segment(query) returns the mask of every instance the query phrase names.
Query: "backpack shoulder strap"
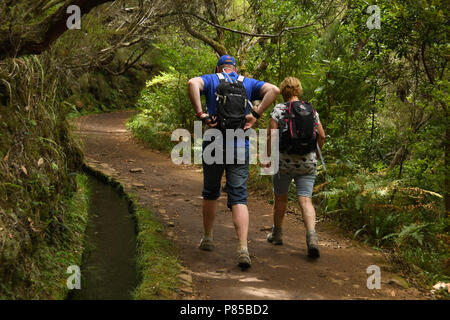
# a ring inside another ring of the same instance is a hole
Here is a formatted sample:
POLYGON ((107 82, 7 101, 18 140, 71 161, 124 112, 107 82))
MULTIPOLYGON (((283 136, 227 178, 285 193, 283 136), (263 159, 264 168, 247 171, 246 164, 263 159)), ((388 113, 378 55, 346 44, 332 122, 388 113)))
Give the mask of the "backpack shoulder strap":
POLYGON ((226 80, 223 74, 221 73, 216 73, 216 74, 218 78, 220 83, 225 82, 226 82, 226 80))
POLYGON ((292 106, 296 106, 297 107, 303 105, 305 105, 305 101, 297 100, 296 102, 295 100, 292 104, 292 106))
POLYGON ((283 106, 284 107, 280 108, 283 114, 283 115, 288 116, 289 114, 289 102, 285 102, 282 104, 283 106))
POLYGON ((219 77, 219 82, 222 83, 228 82, 233 83, 233 80, 229 77, 228 77, 230 81, 227 81, 227 80, 223 74, 224 73, 216 73, 217 77, 218 79, 219 77))
POLYGON ((312 109, 315 110, 313 104, 311 102, 307 101, 301 101, 303 105, 307 106, 311 106, 312 109))
MULTIPOLYGON (((216 73, 217 76, 219 80, 219 84, 226 83, 226 80, 223 74, 221 73, 216 73)), ((216 101, 220 101, 221 99, 225 102, 226 101, 226 97, 217 93, 217 88, 219 87, 216 87, 216 93, 215 91, 216 101)))

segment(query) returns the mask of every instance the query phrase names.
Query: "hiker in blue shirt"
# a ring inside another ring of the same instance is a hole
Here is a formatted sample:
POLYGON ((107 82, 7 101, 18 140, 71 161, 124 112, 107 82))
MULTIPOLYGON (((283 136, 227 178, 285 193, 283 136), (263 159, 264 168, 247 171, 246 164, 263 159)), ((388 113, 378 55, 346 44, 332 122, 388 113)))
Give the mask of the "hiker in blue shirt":
MULTIPOLYGON (((218 61, 216 69, 217 74, 208 74, 190 79, 188 83, 188 90, 197 118, 205 123, 211 128, 217 128, 223 131, 230 128, 236 129, 241 128, 245 130, 251 128, 263 112, 274 102, 280 91, 277 87, 269 83, 245 77, 239 75, 234 57, 225 54, 218 61), (226 106, 230 106, 234 98, 232 94, 246 98, 242 110, 242 119, 235 115, 240 111, 227 110, 226 106), (200 98, 201 94, 206 96, 207 113, 203 112, 200 98), (249 102, 253 100, 262 100, 258 107, 252 108, 249 102), (227 87, 225 82, 234 83, 234 86, 227 87)), ((242 268, 247 268, 251 266, 251 260, 248 252, 247 241, 249 218, 247 203, 247 181, 249 169, 248 152, 248 140, 245 144, 246 152, 246 160, 244 164, 235 163, 231 164, 222 164, 216 163, 208 164, 203 161, 203 171, 204 179, 202 212, 203 216, 204 234, 200 243, 200 249, 207 251, 213 250, 213 226, 216 210, 216 201, 220 195, 221 180, 224 170, 226 175, 226 188, 228 196, 227 206, 232 210, 232 217, 239 241, 238 250, 238 265, 242 268)), ((231 145, 226 142, 224 150, 230 147, 235 147, 236 143, 232 140, 231 145)), ((204 141, 203 149, 211 142, 204 141)))

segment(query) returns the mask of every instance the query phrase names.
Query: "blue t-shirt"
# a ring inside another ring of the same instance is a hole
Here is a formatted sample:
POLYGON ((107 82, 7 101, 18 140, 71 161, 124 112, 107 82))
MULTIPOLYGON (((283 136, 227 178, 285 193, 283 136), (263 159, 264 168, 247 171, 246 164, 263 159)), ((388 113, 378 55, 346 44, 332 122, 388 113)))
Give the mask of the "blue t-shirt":
MULTIPOLYGON (((216 115, 216 98, 215 94, 217 86, 221 83, 217 75, 218 74, 207 74, 200 76, 204 83, 204 87, 202 91, 201 90, 201 95, 205 95, 206 99, 207 111, 210 115, 216 115)), ((249 101, 258 100, 262 100, 260 93, 261 89, 265 82, 245 77, 243 83, 243 85, 246 90, 247 96, 249 101)), ((228 76, 235 82, 239 76, 237 73, 233 72, 226 74, 223 72, 226 81, 229 81, 228 76)), ((243 146, 239 141, 229 142, 225 142, 225 136, 223 141, 228 145, 233 145, 236 147, 243 146)), ((248 151, 249 147, 249 143, 248 139, 245 139, 245 147, 248 151)), ((249 113, 250 109, 249 103, 247 106, 246 113, 249 113)))
MULTIPOLYGON (((216 112, 216 98, 215 93, 216 89, 220 82, 216 74, 208 74, 200 76, 205 84, 202 92, 201 90, 201 94, 206 96, 206 100, 207 110, 210 115, 214 115, 216 112)), ((245 77, 243 83, 243 85, 246 90, 248 99, 251 101, 256 100, 261 100, 260 91, 265 82, 245 77)), ((226 75, 223 71, 226 81, 229 81, 227 75, 235 82, 239 76, 235 71, 226 75)), ((247 114, 249 111, 249 105, 247 105, 247 114)))

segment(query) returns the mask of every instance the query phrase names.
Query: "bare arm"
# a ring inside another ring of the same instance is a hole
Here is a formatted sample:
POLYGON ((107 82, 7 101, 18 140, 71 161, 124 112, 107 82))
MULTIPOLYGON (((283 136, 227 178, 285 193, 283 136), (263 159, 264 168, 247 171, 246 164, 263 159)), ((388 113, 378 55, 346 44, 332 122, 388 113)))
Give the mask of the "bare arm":
POLYGON ((325 133, 321 123, 319 121, 318 130, 318 142, 320 149, 324 145, 325 139, 325 133))
MULTIPOLYGON (((276 86, 269 83, 266 83, 261 87, 260 94, 263 98, 260 105, 256 108, 255 112, 256 112, 260 115, 264 113, 276 99, 280 92, 279 88, 276 86)), ((247 121, 244 127, 244 130, 251 128, 256 121, 257 120, 251 113, 246 116, 247 121)))
POLYGON ((196 78, 191 78, 188 82, 188 91, 190 100, 193 106, 194 110, 196 114, 202 111, 201 101, 200 97, 200 93, 203 89, 204 88, 204 84, 203 79, 199 77, 194 77, 196 78))
POLYGON ((270 119, 270 123, 267 134, 267 156, 270 157, 271 157, 271 135, 272 129, 278 129, 278 125, 277 121, 272 118, 270 119))
MULTIPOLYGON (((323 144, 324 146, 325 138, 325 133, 321 123, 319 119, 319 124, 317 130, 318 128, 318 144, 320 149, 322 149, 323 144)), ((316 157, 318 158, 320 157, 318 148, 317 150, 316 148, 316 157)))
POLYGON ((204 80, 200 77, 191 78, 188 82, 188 89, 189 97, 193 106, 195 112, 197 116, 200 120, 205 121, 209 127, 215 127, 218 123, 214 122, 215 118, 214 116, 210 117, 205 113, 198 116, 203 110, 202 110, 200 94, 204 87, 204 80), (206 117, 206 121, 205 120, 206 117))
POLYGON ((262 115, 270 106, 276 99, 277 97, 280 93, 280 89, 276 86, 269 83, 265 83, 262 87, 260 91, 260 95, 264 98, 263 99, 261 103, 255 111, 259 114, 262 115))

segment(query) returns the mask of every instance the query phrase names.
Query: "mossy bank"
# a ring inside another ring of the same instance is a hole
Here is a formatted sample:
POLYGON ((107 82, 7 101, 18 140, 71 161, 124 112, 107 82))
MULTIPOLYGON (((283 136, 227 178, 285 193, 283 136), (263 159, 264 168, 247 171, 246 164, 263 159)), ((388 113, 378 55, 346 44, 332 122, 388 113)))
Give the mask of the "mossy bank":
POLYGON ((66 210, 62 215, 64 218, 64 230, 59 238, 55 238, 51 241, 38 243, 29 255, 24 255, 21 259, 21 264, 16 266, 18 272, 14 273, 3 273, 10 277, 5 276, 0 284, 0 299, 65 299, 68 293, 67 278, 71 275, 67 273, 67 268, 72 265, 81 265, 82 256, 84 248, 84 235, 88 219, 89 196, 90 192, 87 181, 88 177, 83 174, 78 174, 76 177, 77 188, 71 199, 66 201, 63 206, 66 210))

